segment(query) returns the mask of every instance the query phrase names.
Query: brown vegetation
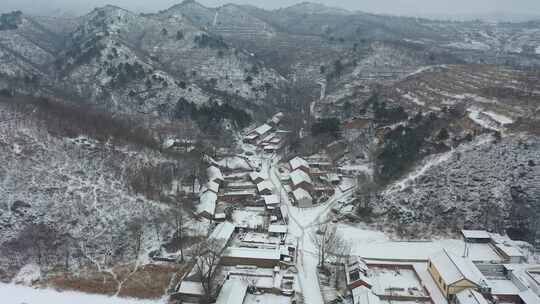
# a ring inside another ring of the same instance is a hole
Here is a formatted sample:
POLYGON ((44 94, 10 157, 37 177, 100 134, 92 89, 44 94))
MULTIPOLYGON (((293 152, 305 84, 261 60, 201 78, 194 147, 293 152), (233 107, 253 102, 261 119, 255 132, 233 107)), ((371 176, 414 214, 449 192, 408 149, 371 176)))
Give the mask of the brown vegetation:
MULTIPOLYGON (((149 264, 140 267, 137 272, 131 275, 124 284, 119 292, 119 296, 147 299, 154 299, 161 298, 166 292, 174 273, 176 273, 179 278, 185 270, 182 265, 164 264, 149 264)), ((95 294, 114 295, 117 291, 117 283, 114 279, 111 274, 89 270, 77 276, 72 273, 67 274, 63 273, 51 277, 47 283, 62 290, 71 290, 95 294)), ((119 280, 123 280, 132 271, 127 267, 118 266, 115 270, 119 280)))

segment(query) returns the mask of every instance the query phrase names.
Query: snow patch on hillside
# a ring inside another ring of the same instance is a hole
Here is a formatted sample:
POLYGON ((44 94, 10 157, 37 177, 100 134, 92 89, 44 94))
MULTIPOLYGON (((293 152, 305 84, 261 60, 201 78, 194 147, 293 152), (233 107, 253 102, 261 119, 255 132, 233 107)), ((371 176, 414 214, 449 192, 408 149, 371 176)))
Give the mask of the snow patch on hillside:
POLYGON ((404 94, 403 97, 412 102, 420 106, 424 106, 427 104, 424 102, 420 101, 417 97, 413 97, 409 92, 408 94, 404 94))
POLYGON ((22 284, 27 286, 31 286, 31 284, 37 281, 41 278, 41 271, 39 266, 33 263, 27 265, 20 269, 20 270, 12 281, 13 283, 22 284))

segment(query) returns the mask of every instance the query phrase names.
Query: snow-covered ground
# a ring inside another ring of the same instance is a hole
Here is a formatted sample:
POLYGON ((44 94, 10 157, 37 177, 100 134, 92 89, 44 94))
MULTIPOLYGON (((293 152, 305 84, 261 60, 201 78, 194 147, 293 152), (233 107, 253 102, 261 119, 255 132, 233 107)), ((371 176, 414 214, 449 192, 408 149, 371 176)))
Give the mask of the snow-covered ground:
POLYGON ((99 295, 94 295, 77 292, 66 291, 61 292, 51 289, 36 289, 29 287, 11 284, 6 284, 0 283, 0 297, 2 303, 11 304, 88 304, 161 304, 166 302, 163 300, 143 300, 127 298, 110 297, 99 295))
POLYGON ((416 97, 412 96, 411 93, 406 93, 408 94, 404 94, 403 97, 415 104, 421 106, 425 106, 426 104, 426 103, 421 101, 416 97))

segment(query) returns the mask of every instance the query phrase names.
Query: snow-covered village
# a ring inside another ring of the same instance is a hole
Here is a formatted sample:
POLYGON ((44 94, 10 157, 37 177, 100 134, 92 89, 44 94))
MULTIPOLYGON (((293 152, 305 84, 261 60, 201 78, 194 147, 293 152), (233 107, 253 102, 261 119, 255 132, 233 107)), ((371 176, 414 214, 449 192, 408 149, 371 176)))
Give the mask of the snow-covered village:
POLYGON ((540 304, 540 5, 503 0, 476 6, 463 0, 395 1, 385 0, 300 2, 293 1, 224 1, 109 0, 67 1, 22 0, 0 2, 0 304, 540 304))

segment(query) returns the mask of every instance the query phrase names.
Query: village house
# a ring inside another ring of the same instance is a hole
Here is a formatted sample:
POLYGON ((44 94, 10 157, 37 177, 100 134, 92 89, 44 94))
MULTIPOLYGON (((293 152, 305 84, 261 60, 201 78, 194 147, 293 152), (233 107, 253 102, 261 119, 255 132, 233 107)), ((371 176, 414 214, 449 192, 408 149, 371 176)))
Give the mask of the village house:
POLYGON ((214 181, 210 181, 204 186, 206 187, 206 191, 211 191, 217 194, 218 193, 220 188, 220 184, 214 181))
POLYGON ((270 119, 268 123, 272 125, 277 127, 281 122, 285 115, 281 112, 280 112, 278 113, 277 113, 270 119))
POLYGON ((300 208, 308 208, 313 206, 313 199, 311 195, 305 190, 301 188, 299 188, 293 191, 293 197, 295 201, 297 206, 300 208))
POLYGON ((268 231, 269 235, 274 237, 278 237, 283 239, 287 234, 288 229, 287 225, 280 225, 274 224, 269 226, 268 231))
POLYGON ((527 260, 526 256, 522 253, 520 249, 511 245, 506 244, 502 242, 493 242, 492 244, 495 249, 495 250, 504 260, 504 262, 514 264, 525 263, 527 260))
POLYGON ((279 205, 280 204, 280 200, 278 196, 276 195, 263 195, 262 197, 264 201, 265 206, 267 210, 272 210, 276 209, 279 205))
POLYGON ((205 294, 203 286, 201 282, 197 282, 184 280, 177 286, 176 292, 170 295, 172 299, 179 300, 183 303, 199 303, 199 302, 205 294))
POLYGON ((223 175, 221 171, 218 167, 214 166, 211 166, 207 168, 207 172, 208 180, 211 182, 215 182, 221 185, 223 184, 225 180, 223 175))
POLYGON ((489 304, 489 303, 484 297, 484 296, 473 289, 466 289, 456 294, 455 300, 451 303, 454 304, 489 304))
POLYGON ((245 298, 247 293, 248 283, 246 280, 238 279, 230 279, 226 280, 221 289, 218 297, 215 304, 243 304, 245 298))
POLYGON ((458 256, 445 250, 431 257, 428 263, 428 270, 439 288, 445 297, 450 300, 454 299, 457 293, 467 289, 474 289, 483 293, 489 293, 489 288, 483 275, 474 264, 471 260, 458 256))
POLYGON ((220 199, 226 202, 233 203, 240 203, 249 204, 250 202, 254 202, 257 195, 256 190, 247 189, 245 190, 233 190, 225 192, 221 194, 220 195, 220 199))
POLYGON ((292 191, 300 188, 310 193, 313 189, 313 182, 311 178, 308 174, 303 171, 299 169, 296 170, 290 173, 290 178, 292 191))
POLYGON ((212 219, 214 217, 216 206, 217 199, 218 197, 216 193, 212 191, 208 190, 209 191, 206 191, 200 196, 199 203, 196 207, 196 212, 198 216, 204 217, 208 219, 212 219))
MULTIPOLYGON (((197 303, 204 294, 204 289, 200 280, 199 271, 193 264, 190 271, 185 274, 181 281, 176 287, 175 292, 172 296, 172 298, 183 301, 186 303, 192 302, 197 303)), ((223 252, 230 242, 234 233, 235 227, 232 223, 224 222, 217 225, 208 237, 209 242, 214 243, 214 249, 219 252, 223 252)), ((197 257, 198 260, 201 257, 197 257)))
POLYGON ((470 243, 490 243, 492 240, 491 236, 487 231, 483 230, 461 230, 461 233, 463 238, 465 242, 470 243))
POLYGON ((378 296, 374 294, 371 290, 364 286, 362 286, 352 289, 353 304, 381 304, 381 302, 378 296))
POLYGON ((234 266, 241 265, 256 266, 262 268, 272 268, 280 265, 281 257, 280 253, 279 248, 258 248, 236 247, 231 247, 224 251, 221 262, 225 266, 234 266))
POLYGON ((302 158, 298 157, 295 157, 289 161, 289 164, 291 168, 291 171, 300 170, 301 170, 307 174, 309 175, 311 169, 307 161, 302 158))
POLYGON ((233 182, 230 182, 226 184, 226 188, 229 190, 235 190, 233 191, 240 190, 252 190, 256 189, 256 185, 250 181, 237 181, 233 182))
POLYGON ((255 144, 257 140, 263 138, 264 134, 265 135, 272 130, 272 126, 271 126, 267 124, 264 124, 251 131, 244 139, 245 142, 255 144))
POLYGON ((368 274, 369 270, 367 265, 364 260, 359 257, 352 257, 345 265, 345 271, 347 287, 352 290, 358 287, 363 286, 371 289, 373 284, 372 284, 368 274))
POLYGON ((252 171, 254 172, 249 173, 250 180, 255 184, 257 184, 264 181, 264 180, 268 178, 267 176, 262 176, 264 175, 259 172, 258 172, 252 171))
POLYGON ((272 183, 269 181, 267 180, 257 184, 257 188, 259 195, 272 195, 273 189, 274 188, 272 183))

